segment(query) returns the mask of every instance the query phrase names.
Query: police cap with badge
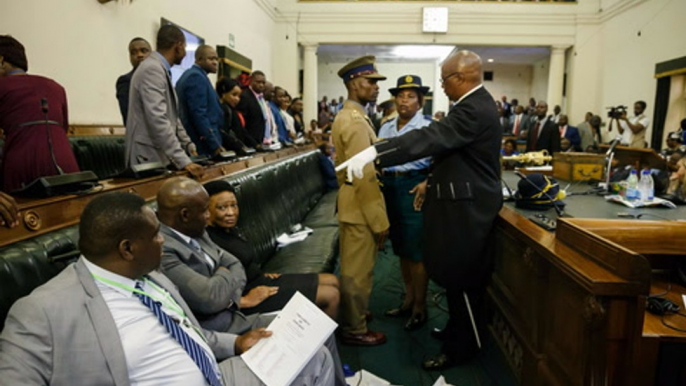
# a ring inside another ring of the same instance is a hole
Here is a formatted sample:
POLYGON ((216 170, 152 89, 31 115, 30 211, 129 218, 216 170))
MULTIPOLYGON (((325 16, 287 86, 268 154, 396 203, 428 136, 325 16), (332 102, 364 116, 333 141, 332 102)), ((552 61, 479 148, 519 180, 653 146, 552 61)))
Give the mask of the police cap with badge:
POLYGON ((517 207, 526 209, 541 210, 545 210, 554 207, 558 208, 566 206, 562 199, 565 198, 565 192, 560 189, 558 181, 552 177, 544 175, 540 173, 533 173, 523 177, 518 183, 517 190, 514 194, 517 207))
POLYGON ((375 56, 369 55, 367 56, 360 57, 350 62, 338 71, 338 76, 342 78, 346 83, 353 79, 361 77, 363 78, 379 80, 383 80, 388 79, 383 75, 379 74, 375 62, 375 56))
POLYGON ((420 77, 415 75, 406 75, 398 78, 396 87, 389 89, 390 95, 396 96, 401 91, 405 89, 415 89, 419 91, 422 95, 426 95, 429 91, 429 87, 423 86, 422 81, 420 77))

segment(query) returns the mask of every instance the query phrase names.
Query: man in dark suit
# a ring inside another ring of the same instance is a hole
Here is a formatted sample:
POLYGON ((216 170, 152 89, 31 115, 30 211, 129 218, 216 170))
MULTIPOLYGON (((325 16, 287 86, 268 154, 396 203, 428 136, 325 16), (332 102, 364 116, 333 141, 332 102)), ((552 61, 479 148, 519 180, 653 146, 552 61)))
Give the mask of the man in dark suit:
POLYGON ((116 85, 116 96, 119 104, 120 112, 122 116, 124 125, 126 125, 128 110, 130 85, 133 74, 139 64, 149 56, 151 52, 151 46, 146 40, 140 37, 132 39, 128 47, 130 61, 133 68, 130 72, 120 76, 117 80, 116 85))
POLYGON ((568 139, 571 145, 572 151, 582 151, 581 144, 581 137, 578 128, 568 125, 568 117, 564 114, 560 114, 558 121, 558 124, 560 136, 561 139, 565 138, 568 139))
MULTIPOLYGON (((160 232, 165 238, 162 252, 161 271, 177 286, 180 293, 200 322, 200 325, 209 330, 241 334, 256 328, 263 327, 273 320, 273 316, 254 314, 246 316, 239 311, 242 293, 245 286, 246 278, 244 269, 238 259, 215 244, 210 238, 205 229, 209 215, 209 197, 202 185, 195 181, 184 177, 170 179, 164 183, 157 194, 158 208, 158 217, 161 223, 160 232)), ((337 386, 345 386, 345 380, 334 337, 330 337, 324 344, 327 351, 331 354, 334 364, 334 379, 337 386)), ((270 287, 272 296, 279 287, 270 287)))
POLYGON ((553 121, 553 117, 547 115, 548 109, 548 104, 544 101, 539 101, 536 106, 536 118, 530 122, 527 137, 527 143, 526 152, 533 151, 547 150, 551 155, 556 152, 560 152, 560 134, 557 124, 553 121))
POLYGON ((271 125, 268 120, 267 111, 268 108, 263 96, 266 86, 266 77, 262 71, 254 71, 251 76, 250 85, 242 92, 241 97, 236 109, 241 112, 245 120, 245 129, 258 145, 263 143, 266 131, 271 132, 271 125))
POLYGON ((430 156, 434 157, 428 176, 428 183, 424 207, 424 254, 426 269, 432 279, 446 288, 449 314, 450 318, 445 328, 433 334, 443 341, 442 353, 424 361, 423 368, 431 370, 439 370, 470 360, 480 351, 480 336, 484 336, 481 320, 485 289, 490 273, 492 259, 487 247, 495 219, 502 205, 499 153, 502 137, 502 131, 497 110, 490 93, 484 89, 481 80, 482 69, 480 57, 471 51, 459 51, 446 60, 441 69, 441 79, 445 93, 454 104, 443 120, 433 122, 427 127, 409 132, 402 136, 377 143, 352 158, 348 168, 349 175, 361 176, 362 166, 375 159, 380 168, 430 156), (472 323, 470 315, 474 316, 476 323, 472 323))
POLYGON ((176 86, 179 102, 180 119, 190 138, 196 144, 198 153, 207 156, 214 156, 224 151, 222 144, 222 139, 219 129, 223 122, 223 113, 218 96, 207 76, 208 73, 217 73, 218 61, 218 56, 214 48, 208 45, 201 45, 195 52, 195 64, 183 73, 179 79, 176 86))

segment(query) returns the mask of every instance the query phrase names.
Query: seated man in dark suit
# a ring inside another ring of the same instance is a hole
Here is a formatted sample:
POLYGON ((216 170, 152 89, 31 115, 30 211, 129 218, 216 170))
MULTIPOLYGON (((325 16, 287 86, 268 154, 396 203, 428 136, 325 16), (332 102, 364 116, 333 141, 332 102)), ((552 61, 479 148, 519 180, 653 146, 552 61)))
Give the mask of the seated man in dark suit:
POLYGON ((122 116, 124 125, 126 125, 128 110, 130 85, 133 74, 139 64, 149 56, 152 50, 148 41, 137 36, 136 38, 132 39, 128 47, 130 61, 133 68, 130 72, 120 76, 117 80, 116 85, 116 96, 119 104, 120 112, 122 116))
MULTIPOLYGON (((243 333, 272 319, 259 314, 245 315, 240 312, 241 295, 246 282, 245 272, 239 260, 234 256, 218 247, 210 238, 205 230, 209 214, 209 197, 203 186, 191 179, 181 177, 167 180, 160 189, 157 196, 158 206, 158 217, 161 223, 160 232, 165 238, 162 255, 161 270, 177 287, 204 328, 235 333, 243 333)), ((334 339, 330 338, 324 343, 334 358, 337 384, 346 385, 334 339)))
MULTIPOLYGON (((159 223, 153 211, 145 205, 145 199, 130 193, 115 192, 98 195, 84 209, 79 227, 79 247, 83 255, 54 278, 14 304, 9 313, 0 340, 0 383, 10 385, 123 385, 127 384, 178 385, 264 385, 238 355, 249 349, 258 341, 272 334, 264 329, 253 330, 242 336, 203 330, 189 308, 168 278, 158 272, 163 238, 159 232, 159 223)), ((326 348, 321 348, 293 382, 298 385, 334 385, 333 358, 326 348)))
POLYGON ((564 114, 559 114, 558 125, 560 134, 560 138, 566 138, 570 142, 571 146, 571 151, 581 151, 581 137, 578 128, 568 125, 568 117, 564 114))
POLYGON ((319 161, 320 169, 324 178, 327 189, 327 191, 335 190, 339 188, 334 165, 334 160, 332 159, 333 151, 333 145, 326 143, 320 145, 319 148, 320 152, 319 157, 319 161))
POLYGON ((536 118, 530 124, 527 136, 527 141, 526 152, 533 151, 547 150, 551 155, 556 152, 560 151, 560 135, 557 124, 553 120, 552 116, 547 116, 548 106, 545 101, 539 101, 536 106, 536 118))

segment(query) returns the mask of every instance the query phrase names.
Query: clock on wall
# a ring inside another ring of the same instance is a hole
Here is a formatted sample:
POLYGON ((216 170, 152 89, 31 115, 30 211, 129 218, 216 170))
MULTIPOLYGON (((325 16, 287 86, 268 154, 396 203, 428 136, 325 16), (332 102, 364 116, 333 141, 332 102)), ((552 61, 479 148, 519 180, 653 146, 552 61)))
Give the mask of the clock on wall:
POLYGON ((423 27, 422 31, 426 33, 447 33, 448 29, 448 7, 423 7, 423 27))

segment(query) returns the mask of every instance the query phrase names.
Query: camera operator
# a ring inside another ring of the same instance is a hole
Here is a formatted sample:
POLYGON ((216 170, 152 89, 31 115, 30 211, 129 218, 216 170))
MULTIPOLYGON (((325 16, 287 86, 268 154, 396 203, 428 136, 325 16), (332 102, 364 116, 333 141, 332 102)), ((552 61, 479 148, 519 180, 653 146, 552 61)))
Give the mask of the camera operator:
POLYGON ((626 110, 622 109, 619 114, 611 117, 609 131, 612 131, 612 121, 616 120, 618 124, 618 129, 619 133, 622 137, 621 144, 624 145, 635 148, 645 148, 646 146, 645 135, 650 122, 649 118, 645 116, 646 103, 643 101, 638 101, 634 103, 634 116, 628 119, 626 110))

